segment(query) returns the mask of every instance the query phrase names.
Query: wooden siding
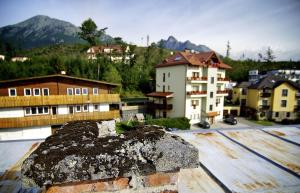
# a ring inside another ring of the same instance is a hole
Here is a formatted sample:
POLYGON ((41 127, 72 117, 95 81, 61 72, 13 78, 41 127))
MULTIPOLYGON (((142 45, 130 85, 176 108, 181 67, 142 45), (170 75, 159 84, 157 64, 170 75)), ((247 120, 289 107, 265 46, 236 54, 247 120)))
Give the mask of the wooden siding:
POLYGON ((104 112, 82 113, 71 114, 63 115, 46 115, 34 116, 18 118, 1 118, 0 121, 0 128, 10 128, 29 127, 33 126, 54 125, 60 125, 65 123, 69 121, 82 120, 104 120, 118 118, 120 117, 119 110, 111 110, 113 111, 104 112))
POLYGON ((78 104, 82 104, 103 103, 119 103, 120 99, 119 94, 101 94, 97 95, 66 95, 34 96, 28 96, 4 97, 0 97, 0 108, 13 107, 37 106, 53 105, 57 105, 78 104))

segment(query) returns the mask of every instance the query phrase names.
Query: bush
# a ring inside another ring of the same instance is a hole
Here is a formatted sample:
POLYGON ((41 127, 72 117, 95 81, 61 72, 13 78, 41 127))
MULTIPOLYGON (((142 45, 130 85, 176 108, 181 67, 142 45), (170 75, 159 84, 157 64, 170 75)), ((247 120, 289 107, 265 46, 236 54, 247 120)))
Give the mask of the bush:
POLYGON ((149 125, 156 125, 163 126, 169 128, 176 128, 184 130, 186 130, 190 129, 189 119, 188 119, 184 117, 181 117, 177 118, 168 118, 154 119, 146 120, 146 124, 149 125))
POLYGON ((132 121, 126 122, 126 121, 124 122, 120 122, 116 123, 116 129, 117 133, 120 133, 118 134, 125 132, 123 131, 128 131, 135 130, 135 127, 140 124, 140 123, 136 121, 132 121))

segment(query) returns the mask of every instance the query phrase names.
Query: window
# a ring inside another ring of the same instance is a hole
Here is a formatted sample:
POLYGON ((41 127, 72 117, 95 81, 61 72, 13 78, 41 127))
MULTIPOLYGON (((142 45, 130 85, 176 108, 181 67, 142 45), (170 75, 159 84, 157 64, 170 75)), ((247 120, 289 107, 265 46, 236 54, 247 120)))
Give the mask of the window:
POLYGON ((36 107, 32 107, 31 110, 31 114, 33 115, 37 114, 37 108, 36 107))
POLYGON ((247 95, 247 89, 246 88, 242 88, 242 95, 247 95))
POLYGON ((170 78, 170 72, 168 72, 168 78, 170 78))
POLYGON ((213 92, 210 92, 210 98, 213 98, 213 92))
POLYGON ((82 95, 88 95, 88 88, 82 88, 82 95))
POLYGON ((43 114, 43 107, 38 107, 38 114, 43 114))
POLYGON ((163 92, 165 92, 165 85, 163 85, 163 92))
POLYGON ((287 101, 285 100, 281 100, 281 107, 286 107, 287 105, 287 101))
POLYGON ((38 88, 34 88, 33 91, 34 96, 40 96, 40 89, 38 88))
POLYGON ((168 91, 170 91, 170 85, 168 85, 168 91))
POLYGON ((75 88, 75 95, 80 95, 81 93, 81 89, 79 88, 75 88))
POLYGON ((216 107, 217 105, 217 108, 220 103, 220 98, 217 98, 216 101, 216 107))
POLYGON ((57 107, 53 106, 52 109, 52 115, 56 115, 57 113, 57 107))
POLYGON ((86 104, 84 105, 83 106, 83 111, 86 112, 88 111, 88 105, 86 104))
POLYGON ((163 114, 163 118, 166 118, 167 116, 167 114, 164 110, 163 114))
POLYGON ((268 100, 262 100, 262 104, 263 106, 267 106, 268 104, 268 100))
POLYGON ((29 88, 24 88, 24 96, 31 96, 31 89, 29 88))
POLYGON ((191 107, 192 105, 194 110, 195 109, 197 108, 195 107, 199 105, 199 100, 191 100, 191 107))
POLYGON ((94 111, 98 111, 99 109, 99 105, 94 105, 94 111))
POLYGON ((211 84, 214 84, 214 77, 211 77, 211 84))
POLYGON ((286 115, 287 118, 291 117, 290 116, 290 112, 287 112, 286 115))
POLYGON ((74 107, 73 106, 69 106, 69 114, 73 114, 74 112, 74 107))
POLYGON ((165 73, 163 73, 163 82, 165 82, 165 73))
POLYGON ((67 88, 67 95, 73 95, 73 88, 67 88))
POLYGON ((99 93, 99 92, 98 88, 93 88, 93 95, 98 95, 99 93))
POLYGON ((76 105, 76 112, 81 112, 81 106, 80 105, 76 105))
POLYGON ((16 88, 10 88, 8 89, 9 93, 9 96, 17 96, 17 93, 16 88))
POLYGON ((43 92, 44 97, 45 96, 49 96, 49 89, 47 88, 43 88, 42 90, 43 92))
POLYGON ((44 114, 49 114, 49 107, 44 107, 44 114))
POLYGON ((282 96, 287 96, 288 94, 288 90, 286 89, 282 89, 282 96))
POLYGON ((275 117, 279 117, 279 112, 276 112, 275 115, 275 117))
POLYGON ((25 115, 30 115, 31 113, 31 108, 30 107, 26 107, 25 110, 25 115))
POLYGON ((199 76, 199 72, 192 72, 192 76, 198 78, 199 76))
POLYGON ((213 109, 213 105, 210 105, 209 107, 209 111, 212 111, 213 109))

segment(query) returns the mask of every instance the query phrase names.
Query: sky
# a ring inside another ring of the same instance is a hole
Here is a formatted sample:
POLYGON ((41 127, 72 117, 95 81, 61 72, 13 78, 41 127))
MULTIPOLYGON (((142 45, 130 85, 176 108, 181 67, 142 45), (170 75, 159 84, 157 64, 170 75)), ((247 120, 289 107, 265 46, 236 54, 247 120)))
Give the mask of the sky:
POLYGON ((122 37, 126 42, 136 44, 142 46, 146 46, 146 36, 149 35, 151 42, 157 42, 161 39, 166 39, 171 35, 180 41, 184 41, 189 40, 196 44, 203 44, 223 55, 226 53, 226 44, 229 40, 231 47, 231 57, 237 59, 241 57, 244 52, 246 58, 257 58, 258 52, 265 53, 266 47, 271 47, 277 60, 300 60, 300 0, 0 0, 0 27, 20 22, 36 15, 45 15, 70 22, 78 26, 87 18, 92 18, 100 29, 108 26, 107 35, 122 37))

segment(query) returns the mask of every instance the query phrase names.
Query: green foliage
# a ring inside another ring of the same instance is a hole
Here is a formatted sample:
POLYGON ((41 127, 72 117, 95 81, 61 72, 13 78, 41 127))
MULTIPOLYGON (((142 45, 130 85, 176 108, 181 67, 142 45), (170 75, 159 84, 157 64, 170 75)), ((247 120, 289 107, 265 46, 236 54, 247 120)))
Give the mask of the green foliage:
POLYGON ((90 18, 89 18, 82 23, 81 27, 79 27, 81 31, 78 34, 81 38, 85 40, 91 45, 96 45, 97 41, 98 38, 102 36, 105 32, 107 28, 104 28, 98 31, 97 28, 97 26, 94 21, 90 18))
POLYGON ((103 73, 103 80, 107 81, 108 82, 117 83, 121 83, 122 80, 120 75, 119 74, 119 73, 114 66, 110 65, 107 70, 103 73))
POLYGON ((134 128, 140 124, 140 123, 136 121, 123 121, 125 122, 120 122, 116 123, 116 131, 118 134, 122 133, 126 131, 130 131, 136 129, 134 128))
POLYGON ((169 128, 176 128, 184 130, 189 130, 190 128, 189 119, 188 119, 184 117, 181 117, 177 118, 170 118, 152 119, 146 120, 146 124, 151 125, 156 125, 163 126, 169 128))

